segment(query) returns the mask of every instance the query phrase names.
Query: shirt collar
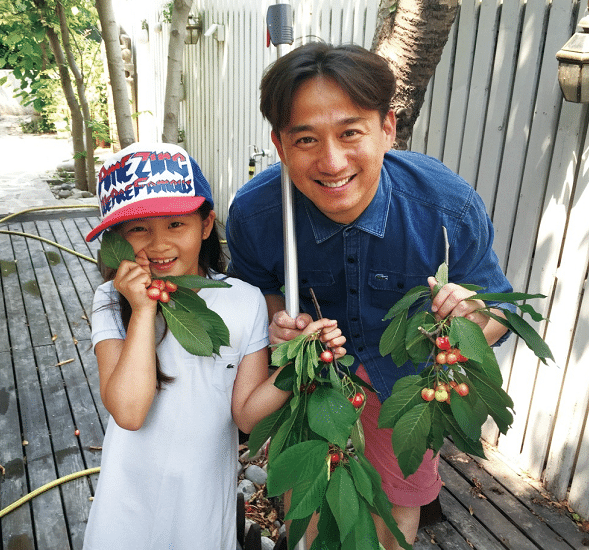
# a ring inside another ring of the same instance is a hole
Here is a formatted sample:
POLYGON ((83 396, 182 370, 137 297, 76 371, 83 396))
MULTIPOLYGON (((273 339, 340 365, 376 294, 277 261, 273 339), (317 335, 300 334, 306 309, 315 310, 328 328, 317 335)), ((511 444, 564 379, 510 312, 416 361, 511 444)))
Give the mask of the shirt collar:
POLYGON ((330 238, 347 227, 354 227, 380 238, 384 237, 391 198, 391 182, 388 174, 383 168, 377 191, 372 201, 361 215, 355 221, 350 224, 340 224, 331 220, 317 209, 317 208, 307 197, 296 191, 300 196, 303 203, 312 228, 316 243, 318 244, 330 238))

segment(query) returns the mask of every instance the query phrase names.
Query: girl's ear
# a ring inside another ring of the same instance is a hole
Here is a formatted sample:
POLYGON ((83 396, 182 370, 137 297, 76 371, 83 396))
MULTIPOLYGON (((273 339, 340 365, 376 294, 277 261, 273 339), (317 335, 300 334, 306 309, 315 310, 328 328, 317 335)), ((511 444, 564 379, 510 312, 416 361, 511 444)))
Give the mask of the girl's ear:
POLYGON ((216 218, 216 214, 212 209, 209 214, 206 218, 202 220, 202 240, 206 240, 210 235, 212 231, 214 225, 214 221, 216 218))

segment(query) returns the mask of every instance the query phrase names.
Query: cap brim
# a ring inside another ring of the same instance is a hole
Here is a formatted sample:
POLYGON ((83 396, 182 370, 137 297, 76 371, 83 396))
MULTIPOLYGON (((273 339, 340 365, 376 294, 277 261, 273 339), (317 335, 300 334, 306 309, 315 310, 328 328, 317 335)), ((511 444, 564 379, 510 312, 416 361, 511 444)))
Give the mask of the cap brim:
POLYGON ((155 198, 145 199, 139 202, 121 208, 109 215, 85 237, 87 242, 94 240, 101 233, 105 230, 113 226, 130 220, 153 217, 159 217, 181 215, 189 214, 197 210, 206 199, 203 197, 161 197, 155 198))

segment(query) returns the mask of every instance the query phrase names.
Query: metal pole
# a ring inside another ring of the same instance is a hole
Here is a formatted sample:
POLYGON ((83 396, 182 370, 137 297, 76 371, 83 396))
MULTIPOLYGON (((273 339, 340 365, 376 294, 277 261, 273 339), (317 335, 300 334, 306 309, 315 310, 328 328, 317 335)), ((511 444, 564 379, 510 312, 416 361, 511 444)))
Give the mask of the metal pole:
MULTIPOLYGON (((283 214, 284 252, 285 290, 286 310, 290 317, 295 318, 299 312, 298 267, 294 213, 294 197, 293 186, 289 176, 287 167, 282 163, 281 168, 281 179, 283 214)), ((269 6, 267 16, 268 37, 277 48, 278 57, 282 57, 284 46, 293 44, 292 10, 289 3, 282 3, 278 0, 274 6, 269 6)), ((295 550, 307 550, 306 533, 293 549, 295 550)))
MULTIPOLYGON (((298 263, 296 243, 296 235, 294 217, 294 196, 292 184, 290 180, 287 167, 282 163, 281 168, 281 178, 283 213, 284 254, 286 310, 290 317, 295 318, 299 312, 298 275, 298 263)), ((289 3, 277 2, 274 6, 269 6, 267 16, 267 23, 269 38, 277 48, 278 57, 284 55, 285 46, 293 43, 292 10, 289 3)))

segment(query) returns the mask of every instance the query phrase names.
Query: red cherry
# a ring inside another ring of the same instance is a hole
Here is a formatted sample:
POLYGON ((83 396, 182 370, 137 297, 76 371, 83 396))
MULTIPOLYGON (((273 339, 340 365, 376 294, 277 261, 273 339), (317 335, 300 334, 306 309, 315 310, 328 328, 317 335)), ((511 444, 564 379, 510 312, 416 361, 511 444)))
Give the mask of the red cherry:
POLYGON ((457 393, 462 396, 464 396, 468 395, 469 391, 469 386, 465 383, 460 383, 456 388, 457 393))
POLYGON ((147 296, 153 300, 159 300, 161 295, 161 291, 160 289, 156 287, 150 286, 147 290, 147 296))
POLYGON ((441 352, 436 355, 436 363, 441 364, 441 365, 446 364, 447 359, 447 355, 445 352, 441 352))
POLYGON ((334 358, 333 353, 329 350, 325 350, 320 354, 320 358, 322 362, 326 363, 330 363, 332 362, 334 358))
POLYGON ((170 301, 170 297, 169 293, 165 290, 162 290, 160 296, 159 300, 163 303, 167 303, 170 301))
POLYGON ((364 396, 361 392, 357 392, 353 397, 349 399, 355 408, 360 408, 362 405, 364 401, 364 396))
POLYGON ((451 346, 449 340, 448 336, 440 336, 436 338, 436 346, 441 350, 449 350, 451 346))
POLYGON ((171 281, 167 280, 165 282, 165 290, 167 290, 169 292, 174 292, 177 290, 178 286, 177 284, 171 281))
POLYGON ((155 279, 156 280, 152 280, 150 287, 154 287, 159 289, 160 291, 165 289, 165 284, 163 280, 155 279))
POLYGON ((450 350, 446 355, 446 364, 450 365, 454 364, 458 362, 458 355, 456 351, 454 350, 450 350))
POLYGON ((424 400, 429 402, 433 400, 434 398, 435 392, 433 388, 423 388, 421 391, 421 395, 424 400))

